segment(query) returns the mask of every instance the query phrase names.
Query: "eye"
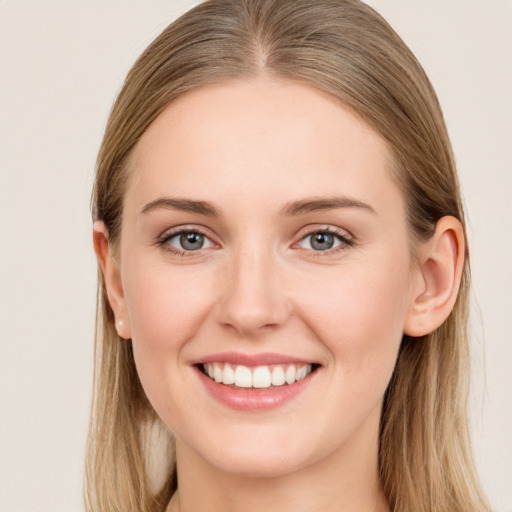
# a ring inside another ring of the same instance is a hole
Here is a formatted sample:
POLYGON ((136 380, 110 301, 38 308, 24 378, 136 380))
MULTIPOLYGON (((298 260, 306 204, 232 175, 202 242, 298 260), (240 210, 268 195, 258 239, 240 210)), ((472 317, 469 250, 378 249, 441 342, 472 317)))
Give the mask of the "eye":
POLYGON ((172 233, 164 237, 160 242, 160 244, 169 250, 173 250, 180 253, 185 252, 191 252, 209 248, 213 246, 212 241, 204 234, 196 230, 180 230, 180 231, 172 233))
POLYGON ((353 244, 352 240, 348 238, 343 234, 336 231, 328 230, 323 230, 310 233, 301 239, 298 245, 302 248, 319 252, 332 250, 342 246, 349 246, 353 244))

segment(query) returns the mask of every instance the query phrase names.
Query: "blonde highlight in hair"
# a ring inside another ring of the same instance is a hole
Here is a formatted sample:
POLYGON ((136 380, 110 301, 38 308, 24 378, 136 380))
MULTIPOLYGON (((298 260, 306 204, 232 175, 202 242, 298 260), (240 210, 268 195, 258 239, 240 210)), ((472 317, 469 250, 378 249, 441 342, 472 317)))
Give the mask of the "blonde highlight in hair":
MULTIPOLYGON (((120 239, 124 197, 129 179, 130 153, 153 120, 178 96, 197 87, 237 79, 251 79, 264 73, 277 79, 301 81, 332 95, 359 115, 386 140, 395 157, 396 176, 406 200, 411 239, 429 239, 439 218, 449 214, 465 222, 452 150, 437 97, 423 69, 401 39, 375 11, 358 0, 209 0, 195 7, 169 26, 145 51, 132 68, 113 107, 98 157, 93 199, 94 218, 104 221, 113 248, 120 239)), ((465 512, 481 512, 490 510, 477 479, 471 454, 466 407, 469 381, 468 335, 469 257, 467 253, 458 299, 448 320, 434 332, 421 338, 404 337, 393 376, 386 392, 381 422, 379 462, 382 487, 391 509, 396 512, 445 510, 465 512)), ((116 332, 101 273, 99 277, 94 392, 86 467, 86 511, 163 512, 176 487, 173 441, 146 398, 135 368, 131 342, 120 339, 116 332)))

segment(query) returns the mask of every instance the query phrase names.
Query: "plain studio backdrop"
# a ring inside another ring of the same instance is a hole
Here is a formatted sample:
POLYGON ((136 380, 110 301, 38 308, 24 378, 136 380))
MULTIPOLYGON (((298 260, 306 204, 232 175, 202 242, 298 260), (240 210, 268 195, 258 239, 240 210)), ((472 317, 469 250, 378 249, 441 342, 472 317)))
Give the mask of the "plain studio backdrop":
MULTIPOLYGON (((83 459, 92 383, 92 360, 96 270, 91 241, 90 193, 95 159, 109 109, 133 60, 168 23, 195 3, 188 0, 112 0, 108 1, 0 0, 0 512, 69 512, 82 510, 83 459)), ((512 0, 372 0, 370 4, 382 13, 406 41, 426 69, 440 97, 456 155, 468 213, 474 284, 472 333, 473 377, 471 412, 476 456, 480 474, 496 512, 512 512, 512 214, 512 0)))

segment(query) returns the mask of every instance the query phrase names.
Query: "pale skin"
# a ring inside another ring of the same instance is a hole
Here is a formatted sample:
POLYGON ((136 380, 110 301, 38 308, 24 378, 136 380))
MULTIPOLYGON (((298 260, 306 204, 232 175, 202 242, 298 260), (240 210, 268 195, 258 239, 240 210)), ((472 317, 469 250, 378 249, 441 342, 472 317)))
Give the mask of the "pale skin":
POLYGON ((94 242, 121 338, 132 339, 137 371, 152 406, 176 436, 179 489, 167 510, 174 512, 278 512, 371 512, 388 510, 378 479, 378 431, 383 396, 392 373, 403 333, 418 337, 432 331, 446 319, 456 299, 463 261, 464 239, 460 223, 452 217, 441 218, 430 241, 413 245, 406 221, 404 197, 391 174, 392 154, 383 139, 352 112, 320 91, 300 83, 261 78, 202 87, 178 98, 156 119, 139 142, 129 164, 131 176, 125 198, 120 246, 114 255, 103 222, 94 223, 94 242), (236 410, 211 397, 198 377, 197 362, 210 354, 229 353, 254 355, 268 353, 300 358, 316 365, 303 391, 278 407, 262 411, 236 410), (199 243, 183 246, 183 230, 199 243))

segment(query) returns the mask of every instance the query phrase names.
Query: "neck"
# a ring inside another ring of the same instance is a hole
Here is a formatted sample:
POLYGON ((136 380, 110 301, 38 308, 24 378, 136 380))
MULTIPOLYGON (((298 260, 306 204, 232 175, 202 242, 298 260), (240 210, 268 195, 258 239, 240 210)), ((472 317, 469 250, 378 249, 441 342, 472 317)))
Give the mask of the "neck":
POLYGON ((166 512, 259 512, 263 510, 269 512, 389 512, 389 508, 380 487, 377 461, 378 445, 377 439, 373 447, 362 452, 352 445, 342 453, 333 453, 325 457, 320 461, 289 474, 270 477, 255 477, 226 472, 212 466, 187 446, 177 440, 178 489, 166 512))

